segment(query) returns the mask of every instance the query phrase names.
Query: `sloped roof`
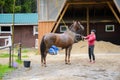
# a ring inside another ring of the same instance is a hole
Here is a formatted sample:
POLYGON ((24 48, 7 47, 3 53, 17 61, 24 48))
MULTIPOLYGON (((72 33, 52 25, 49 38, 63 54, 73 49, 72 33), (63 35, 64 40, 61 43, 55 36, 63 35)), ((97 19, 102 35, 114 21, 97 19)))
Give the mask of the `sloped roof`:
POLYGON ((113 0, 119 12, 120 14, 120 0, 113 0))
MULTIPOLYGON (((17 25, 37 25, 38 23, 38 14, 36 13, 16 13, 15 16, 14 24, 17 25)), ((0 14, 0 25, 3 24, 11 24, 12 26, 13 20, 13 14, 0 14)))

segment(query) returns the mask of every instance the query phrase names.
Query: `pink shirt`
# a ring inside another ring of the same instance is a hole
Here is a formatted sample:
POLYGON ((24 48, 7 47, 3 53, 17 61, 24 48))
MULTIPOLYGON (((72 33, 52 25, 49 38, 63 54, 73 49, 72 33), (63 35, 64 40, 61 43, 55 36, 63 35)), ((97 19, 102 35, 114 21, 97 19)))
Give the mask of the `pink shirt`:
POLYGON ((90 46, 95 44, 96 37, 95 34, 91 34, 85 37, 87 38, 84 39, 88 39, 88 45, 90 46))

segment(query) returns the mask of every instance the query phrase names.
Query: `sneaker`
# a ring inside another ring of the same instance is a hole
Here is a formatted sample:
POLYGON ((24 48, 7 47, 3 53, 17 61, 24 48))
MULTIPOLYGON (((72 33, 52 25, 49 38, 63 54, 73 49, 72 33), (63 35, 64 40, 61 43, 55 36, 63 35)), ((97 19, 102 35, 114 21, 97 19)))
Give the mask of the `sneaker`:
POLYGON ((92 63, 92 60, 87 61, 90 63, 92 63))
POLYGON ((92 60, 88 61, 91 62, 92 62, 92 60))
POLYGON ((95 63, 95 61, 94 59, 92 63, 95 63))

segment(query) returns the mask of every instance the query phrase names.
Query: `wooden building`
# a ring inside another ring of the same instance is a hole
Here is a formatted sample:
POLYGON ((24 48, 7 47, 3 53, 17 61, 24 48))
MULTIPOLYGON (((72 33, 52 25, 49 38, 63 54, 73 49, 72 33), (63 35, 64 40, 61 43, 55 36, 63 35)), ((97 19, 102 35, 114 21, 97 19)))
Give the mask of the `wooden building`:
MULTIPOLYGON (((15 13, 17 14, 12 15, 14 14, 0 14, 0 36, 8 36, 12 35, 14 44, 19 43, 23 44, 22 45, 22 47, 26 47, 29 48, 34 47, 32 48, 37 47, 38 41, 37 43, 38 39, 38 14, 36 13, 15 13), (14 22, 13 19, 13 15, 14 17, 14 22), (14 29, 13 27, 14 24, 14 29)), ((5 46, 5 43, 7 43, 7 40, 3 39, 5 40, 0 39, 0 46, 5 46)))
POLYGON ((85 28, 85 32, 84 35, 85 35, 89 34, 91 29, 96 29, 97 40, 101 40, 108 41, 112 42, 116 44, 120 44, 120 36, 119 38, 120 30, 120 0, 38 0, 38 35, 39 43, 40 43, 42 36, 47 33, 53 32, 60 33, 58 32, 63 32, 65 28, 64 26, 67 25, 68 27, 71 23, 72 25, 73 20, 78 20, 83 24, 85 28))

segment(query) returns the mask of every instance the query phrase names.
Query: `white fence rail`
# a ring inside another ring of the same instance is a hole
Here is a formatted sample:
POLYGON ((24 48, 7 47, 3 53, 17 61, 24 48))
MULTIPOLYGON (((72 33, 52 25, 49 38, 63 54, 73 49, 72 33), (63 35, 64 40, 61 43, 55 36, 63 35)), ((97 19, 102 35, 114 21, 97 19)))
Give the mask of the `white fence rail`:
POLYGON ((8 48, 8 47, 12 46, 12 41, 11 36, 0 36, 0 39, 4 39, 4 45, 2 46, 0 46, 0 49, 8 48))
MULTIPOLYGON (((4 45, 0 46, 0 51, 2 49, 9 48, 9 67, 12 67, 13 63, 13 62, 12 58, 13 60, 12 54, 11 50, 12 51, 11 47, 12 49, 12 41, 11 36, 0 36, 0 39, 3 39, 4 41, 4 45)), ((0 44, 2 42, 1 40, 0 44)))

